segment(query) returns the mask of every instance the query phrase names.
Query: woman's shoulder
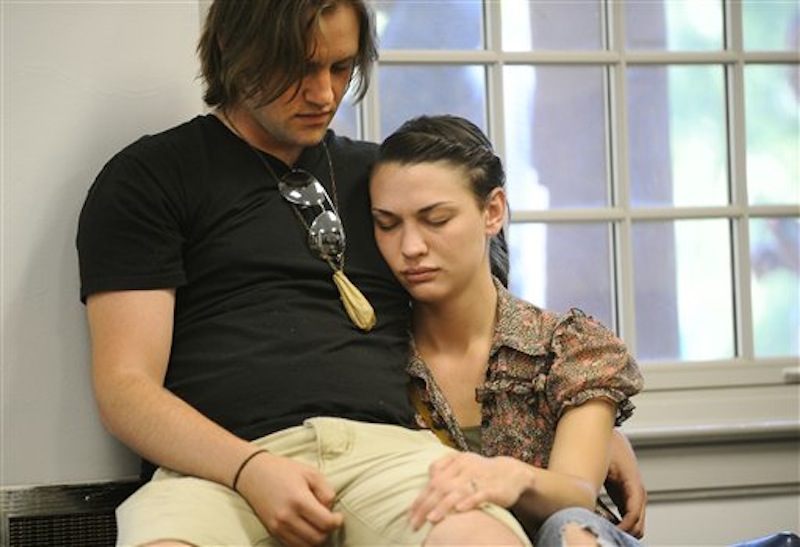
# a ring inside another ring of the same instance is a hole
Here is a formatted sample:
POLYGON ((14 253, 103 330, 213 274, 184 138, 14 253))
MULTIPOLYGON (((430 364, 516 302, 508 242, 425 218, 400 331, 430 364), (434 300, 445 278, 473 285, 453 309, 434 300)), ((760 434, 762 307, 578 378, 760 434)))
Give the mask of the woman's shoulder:
POLYGON ((567 315, 559 313, 540 307, 529 301, 515 295, 507 288, 498 283, 498 329, 507 335, 513 335, 521 337, 532 337, 536 339, 538 344, 541 338, 553 332, 556 327, 566 319, 567 315))

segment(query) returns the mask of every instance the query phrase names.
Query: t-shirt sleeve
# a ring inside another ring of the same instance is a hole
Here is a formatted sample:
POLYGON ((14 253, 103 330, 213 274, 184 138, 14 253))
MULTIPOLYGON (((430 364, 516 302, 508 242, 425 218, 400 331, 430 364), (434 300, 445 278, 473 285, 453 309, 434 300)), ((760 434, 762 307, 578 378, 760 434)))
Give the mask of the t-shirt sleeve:
POLYGON ((107 163, 90 188, 79 217, 76 245, 78 253, 81 283, 80 296, 83 303, 90 294, 104 291, 173 288, 186 283, 182 257, 184 238, 181 227, 182 210, 176 193, 164 184, 170 178, 161 166, 146 163, 123 150, 107 163))
POLYGON ((610 330, 594 319, 577 310, 571 310, 557 326, 554 332, 552 342, 553 359, 547 383, 548 403, 558 417, 562 416, 565 410, 596 398, 605 398, 615 403, 617 409, 615 423, 619 425, 631 416, 634 406, 629 398, 639 392, 644 385, 640 369, 622 341, 610 330))

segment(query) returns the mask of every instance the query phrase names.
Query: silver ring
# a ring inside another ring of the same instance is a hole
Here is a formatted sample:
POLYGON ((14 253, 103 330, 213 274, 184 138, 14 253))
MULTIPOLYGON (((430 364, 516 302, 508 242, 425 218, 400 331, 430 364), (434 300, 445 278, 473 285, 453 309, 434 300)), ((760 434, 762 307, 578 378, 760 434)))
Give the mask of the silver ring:
POLYGON ((477 482, 474 478, 470 478, 469 480, 469 484, 473 492, 476 493, 478 492, 478 486, 477 482))

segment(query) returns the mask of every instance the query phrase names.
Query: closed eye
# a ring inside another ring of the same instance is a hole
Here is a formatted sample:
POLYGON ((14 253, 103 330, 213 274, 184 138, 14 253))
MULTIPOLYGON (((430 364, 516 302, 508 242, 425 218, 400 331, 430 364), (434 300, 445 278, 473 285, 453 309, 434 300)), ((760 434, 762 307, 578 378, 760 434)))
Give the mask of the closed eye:
POLYGON ((332 67, 332 72, 337 74, 348 73, 352 71, 354 67, 354 60, 349 60, 344 62, 334 64, 332 67))
POLYGON ((437 202, 423 208, 418 211, 417 215, 420 221, 434 228, 444 226, 458 214, 459 210, 454 204, 445 201, 443 202, 437 202))
POLYGON ((399 225, 397 222, 389 223, 375 221, 374 224, 376 228, 382 231, 389 231, 393 229, 399 225))
POLYGON ((381 212, 373 212, 373 220, 374 226, 378 229, 382 231, 388 231, 394 228, 399 225, 399 221, 395 216, 391 215, 381 212))
POLYGON ((425 219, 425 222, 429 225, 436 227, 442 226, 444 225, 451 220, 451 217, 448 217, 444 218, 429 218, 425 219))

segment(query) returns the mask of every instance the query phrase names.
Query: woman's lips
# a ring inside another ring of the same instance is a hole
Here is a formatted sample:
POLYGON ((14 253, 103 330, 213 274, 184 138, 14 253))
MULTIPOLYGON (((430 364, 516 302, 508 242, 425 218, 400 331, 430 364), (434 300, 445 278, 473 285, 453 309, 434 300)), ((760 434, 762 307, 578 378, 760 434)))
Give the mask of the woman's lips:
POLYGON ((402 271, 403 278, 407 280, 411 284, 423 283, 432 280, 436 275, 438 268, 421 267, 419 268, 407 269, 402 271))

